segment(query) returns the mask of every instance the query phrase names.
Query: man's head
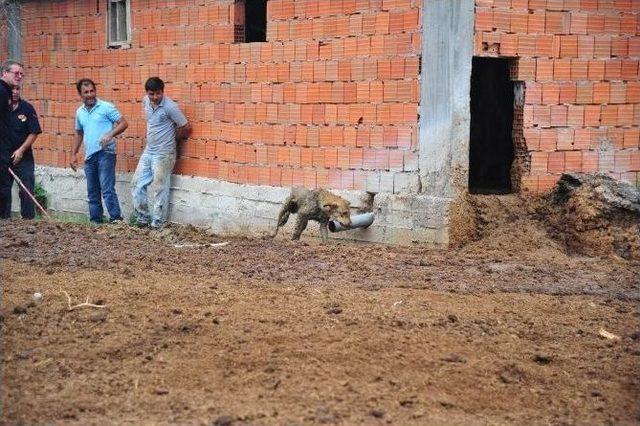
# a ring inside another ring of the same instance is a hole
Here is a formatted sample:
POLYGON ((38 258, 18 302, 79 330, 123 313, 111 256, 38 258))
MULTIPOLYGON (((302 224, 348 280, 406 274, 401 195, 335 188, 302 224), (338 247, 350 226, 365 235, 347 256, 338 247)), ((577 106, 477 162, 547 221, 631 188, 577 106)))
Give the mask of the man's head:
POLYGON ((21 87, 17 85, 14 85, 12 89, 12 103, 16 104, 17 103, 19 102, 21 95, 21 87))
POLYGON ((164 83, 159 77, 150 77, 145 84, 145 90, 147 95, 149 99, 152 104, 157 106, 163 99, 164 83))
POLYGON ((8 84, 12 86, 18 86, 21 82, 24 76, 24 68, 22 64, 16 61, 8 60, 2 64, 2 74, 1 78, 8 84))
POLYGON ((80 96, 82 101, 86 107, 90 108, 94 106, 97 100, 96 95, 96 89, 95 84, 92 80, 87 78, 84 78, 79 80, 76 84, 77 91, 80 96))

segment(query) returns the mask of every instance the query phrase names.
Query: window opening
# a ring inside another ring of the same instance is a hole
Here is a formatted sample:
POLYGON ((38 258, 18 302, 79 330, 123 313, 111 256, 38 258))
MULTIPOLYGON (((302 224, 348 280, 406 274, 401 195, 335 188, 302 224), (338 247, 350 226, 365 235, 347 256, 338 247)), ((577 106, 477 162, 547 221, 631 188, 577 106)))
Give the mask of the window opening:
POLYGON ((239 43, 266 42, 267 8, 267 0, 235 0, 234 39, 235 42, 239 43))
POLYGON ((116 48, 130 45, 130 0, 109 0, 108 5, 107 17, 108 23, 108 46, 116 48))

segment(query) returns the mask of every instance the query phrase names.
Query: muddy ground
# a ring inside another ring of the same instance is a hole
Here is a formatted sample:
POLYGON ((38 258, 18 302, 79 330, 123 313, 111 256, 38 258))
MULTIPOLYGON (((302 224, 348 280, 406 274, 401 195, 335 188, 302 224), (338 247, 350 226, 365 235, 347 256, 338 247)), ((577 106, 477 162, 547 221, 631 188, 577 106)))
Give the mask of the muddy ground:
POLYGON ((548 226, 529 215, 518 214, 527 203, 514 199, 499 202, 504 215, 491 215, 486 202, 475 205, 483 222, 475 241, 444 252, 419 247, 395 247, 339 241, 321 246, 313 229, 306 232, 306 240, 222 238, 187 227, 173 226, 162 232, 141 230, 123 225, 107 225, 97 228, 72 223, 0 221, 2 372, 0 392, 3 424, 361 424, 637 424, 640 420, 640 262, 613 253, 587 256, 572 251, 548 226), (177 244, 211 243, 230 241, 222 247, 173 247, 177 244), (40 303, 31 302, 34 291, 45 295, 40 303), (87 301, 94 306, 69 307, 87 301))

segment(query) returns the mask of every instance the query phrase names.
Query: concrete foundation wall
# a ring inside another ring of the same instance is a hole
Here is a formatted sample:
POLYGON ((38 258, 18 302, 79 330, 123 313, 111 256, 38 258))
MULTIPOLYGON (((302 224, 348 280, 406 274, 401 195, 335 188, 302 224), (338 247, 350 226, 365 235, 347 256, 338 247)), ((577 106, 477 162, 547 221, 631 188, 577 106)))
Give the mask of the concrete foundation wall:
MULTIPOLYGON (((238 184, 207 178, 173 175, 172 180, 171 207, 169 220, 176 223, 191 224, 222 235, 261 236, 271 234, 275 228, 277 216, 282 203, 289 193, 289 188, 238 184)), ((423 244, 442 247, 447 244, 448 199, 416 194, 393 194, 381 193, 374 197, 375 222, 368 228, 346 231, 329 235, 333 238, 340 238, 400 245, 423 244)), ((41 183, 48 195, 51 211, 62 213, 87 214, 86 181, 82 171, 75 172, 66 169, 39 165, 36 170, 36 180, 41 183)), ((116 187, 125 219, 133 213, 130 185, 132 174, 118 174, 116 187)), ((351 202, 353 215, 364 205, 368 193, 361 191, 333 191, 351 202)), ((311 223, 304 235, 317 235, 317 224, 311 223)), ((17 189, 14 189, 13 211, 19 211, 17 189)), ((294 219, 290 219, 283 233, 288 234, 293 227, 294 219)))

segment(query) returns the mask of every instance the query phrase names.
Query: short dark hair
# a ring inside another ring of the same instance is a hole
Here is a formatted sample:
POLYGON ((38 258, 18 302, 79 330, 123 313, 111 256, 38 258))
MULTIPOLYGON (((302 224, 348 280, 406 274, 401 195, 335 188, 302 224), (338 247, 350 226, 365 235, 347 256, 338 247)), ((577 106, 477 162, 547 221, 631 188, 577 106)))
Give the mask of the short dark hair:
POLYGON ((164 91, 164 82, 158 77, 150 77, 145 83, 145 91, 164 91))
POLYGON ((79 95, 80 93, 81 95, 81 87, 91 85, 95 90, 96 86, 92 79, 86 78, 82 78, 76 83, 76 87, 79 95))

